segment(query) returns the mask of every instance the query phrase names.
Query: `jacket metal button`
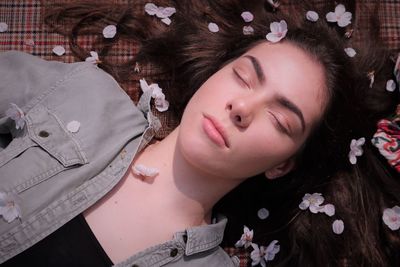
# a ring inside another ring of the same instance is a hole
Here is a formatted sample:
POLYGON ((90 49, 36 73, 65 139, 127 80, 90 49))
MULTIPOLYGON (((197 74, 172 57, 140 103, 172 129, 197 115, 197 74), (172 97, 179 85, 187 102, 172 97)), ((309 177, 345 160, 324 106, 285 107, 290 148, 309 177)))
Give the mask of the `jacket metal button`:
POLYGON ((178 249, 176 248, 175 248, 170 251, 170 255, 171 257, 175 257, 178 253, 178 249))
POLYGON ((43 138, 47 138, 50 134, 46 131, 43 130, 39 132, 39 136, 43 138))

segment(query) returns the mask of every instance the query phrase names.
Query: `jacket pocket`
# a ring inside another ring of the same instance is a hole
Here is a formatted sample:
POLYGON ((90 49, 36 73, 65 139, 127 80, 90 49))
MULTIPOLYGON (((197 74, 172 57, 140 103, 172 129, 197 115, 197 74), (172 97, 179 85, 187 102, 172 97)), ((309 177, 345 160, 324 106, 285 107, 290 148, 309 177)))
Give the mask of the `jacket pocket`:
POLYGON ((11 142, 4 150, 0 151, 0 187, 17 193, 24 191, 35 185, 44 181, 62 171, 69 168, 74 167, 88 163, 87 158, 77 139, 68 131, 62 121, 52 112, 42 105, 38 105, 27 113, 25 117, 26 125, 24 129, 25 133, 23 137, 15 138, 11 142))

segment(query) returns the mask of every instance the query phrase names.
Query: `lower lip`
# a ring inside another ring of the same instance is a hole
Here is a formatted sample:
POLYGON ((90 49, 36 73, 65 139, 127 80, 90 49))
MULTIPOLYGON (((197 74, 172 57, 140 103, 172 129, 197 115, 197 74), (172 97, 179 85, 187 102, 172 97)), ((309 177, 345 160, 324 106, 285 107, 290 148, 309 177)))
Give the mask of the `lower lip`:
POLYGON ((215 127, 211 120, 207 119, 209 118, 204 118, 202 123, 202 127, 204 131, 211 141, 217 145, 221 147, 226 147, 225 142, 222 136, 215 127))

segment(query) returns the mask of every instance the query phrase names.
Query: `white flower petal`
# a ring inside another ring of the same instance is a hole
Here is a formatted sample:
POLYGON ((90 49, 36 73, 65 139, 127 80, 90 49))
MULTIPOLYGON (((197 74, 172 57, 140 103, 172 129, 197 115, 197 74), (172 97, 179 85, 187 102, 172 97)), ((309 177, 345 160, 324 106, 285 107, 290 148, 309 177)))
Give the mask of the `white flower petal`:
POLYGON ((354 165, 355 163, 356 165, 357 160, 355 155, 353 153, 349 153, 349 159, 350 163, 354 165))
POLYGON ((115 25, 110 25, 106 26, 103 30, 103 32, 102 32, 104 37, 109 39, 114 37, 116 35, 117 29, 115 25))
POLYGON ((345 48, 344 50, 346 54, 350 57, 354 57, 356 55, 356 51, 352 48, 348 47, 350 48, 345 48))
POLYGON ((396 82, 395 84, 394 80, 390 79, 392 80, 388 80, 386 84, 386 90, 390 92, 393 92, 396 88, 396 82))
POLYGON ((242 13, 241 16, 245 22, 249 22, 253 21, 254 17, 252 13, 248 11, 246 11, 242 13))
POLYGON ((80 122, 73 120, 74 121, 70 121, 67 125, 67 130, 71 132, 71 133, 75 133, 79 131, 81 123, 80 125, 80 122))
POLYGON ((208 26, 209 31, 215 33, 219 31, 219 28, 217 24, 215 23, 209 23, 208 26))
POLYGON ((257 215, 261 220, 262 220, 266 219, 269 215, 269 213, 268 209, 264 208, 262 208, 258 210, 257 215))
POLYGON ((288 30, 287 23, 285 20, 281 20, 279 24, 280 24, 280 28, 282 32, 284 32, 288 30))
POLYGON ((25 123, 25 115, 23 111, 15 104, 14 103, 10 103, 10 108, 6 110, 5 115, 6 113, 6 116, 15 121, 16 129, 21 129, 24 127, 25 123))
MULTIPOLYGON (((342 18, 338 20, 338 26, 341 27, 345 27, 349 25, 350 23, 351 25, 351 19, 346 18, 342 17, 342 18)), ((347 11, 346 13, 348 13, 347 11)))
POLYGON ((340 16, 344 14, 345 12, 345 8, 343 4, 340 4, 336 6, 335 9, 335 14, 338 16, 340 16))
POLYGON ((238 247, 242 247, 243 245, 246 249, 247 248, 252 245, 252 241, 254 234, 253 230, 251 230, 246 226, 244 226, 243 233, 241 236, 240 240, 236 242, 235 246, 238 247))
POLYGON ((64 47, 62 46, 55 46, 52 51, 53 51, 53 53, 59 56, 63 56, 61 55, 65 54, 66 51, 64 47))
POLYGON ((324 213, 329 216, 332 217, 335 213, 335 209, 334 205, 330 204, 326 204, 324 207, 324 213))
POLYGON ((305 200, 303 201, 299 204, 299 208, 302 210, 306 210, 310 205, 309 201, 305 200))
POLYGON ((361 148, 361 146, 365 144, 365 139, 363 136, 361 139, 360 137, 357 141, 356 139, 356 146, 360 148, 361 148))
POLYGON ((155 15, 158 10, 158 8, 155 4, 151 3, 147 3, 144 8, 145 8, 145 12, 150 15, 155 15))
POLYGON ((94 51, 90 51, 90 55, 92 56, 86 58, 85 61, 85 62, 89 62, 90 63, 95 64, 99 63, 99 58, 98 53, 94 51))
POLYGON ((147 177, 154 177, 158 175, 159 174, 159 170, 155 168, 147 167, 141 164, 135 164, 133 168, 133 172, 137 175, 147 177))
POLYGON ((253 249, 253 250, 250 255, 250 257, 252 260, 252 266, 256 266, 256 265, 260 264, 263 266, 265 266, 265 262, 263 256, 264 256, 263 252, 263 248, 261 245, 260 249, 257 244, 252 243, 251 245, 253 249))
POLYGON ((172 7, 159 7, 157 13, 156 11, 156 16, 159 18, 167 18, 171 16, 175 13, 176 13, 176 9, 172 7))
POLYGON ((271 42, 274 43, 279 42, 282 38, 277 37, 276 34, 272 33, 268 33, 266 36, 266 39, 271 42))
POLYGON ((387 208, 384 210, 382 218, 384 222, 391 230, 395 231, 399 229, 400 229, 400 207, 396 206, 392 207, 394 208, 387 208))
POLYGON ((337 22, 337 18, 335 13, 334 12, 330 12, 326 14, 326 20, 329 22, 337 22))
POLYGON ((162 22, 167 25, 170 25, 172 21, 171 20, 170 18, 165 18, 161 19, 162 22))
POLYGON ((4 192, 0 192, 0 215, 2 215, 5 220, 9 223, 18 218, 21 218, 21 214, 22 214, 19 204, 20 200, 18 196, 13 194, 9 194, 4 192))
POLYGON ((154 90, 151 88, 150 87, 144 78, 142 79, 140 79, 140 86, 142 90, 142 92, 147 92, 149 90, 154 90))
POLYGON ((279 32, 280 28, 280 23, 276 22, 272 22, 271 24, 270 22, 270 27, 271 33, 275 34, 279 32))
POLYGON ((310 22, 314 22, 318 21, 319 17, 318 13, 314 11, 307 11, 306 16, 307 20, 312 21, 310 22))
POLYGON ((264 257, 265 261, 272 261, 275 257, 276 254, 279 253, 280 249, 280 245, 276 244, 278 243, 278 240, 273 240, 267 247, 265 250, 265 255, 264 257))
POLYGON ((335 220, 332 225, 332 229, 335 234, 342 234, 344 230, 344 224, 342 220, 335 220))
POLYGON ((0 33, 5 32, 8 30, 8 24, 4 22, 0 22, 0 33))
POLYGON ((254 30, 252 26, 243 26, 243 34, 246 35, 250 35, 254 34, 254 30))
POLYGON ((155 105, 156 109, 160 112, 164 112, 168 110, 169 106, 169 102, 163 98, 156 98, 155 101, 155 105))
POLYGON ((318 205, 310 205, 310 206, 309 208, 312 213, 316 214, 322 211, 320 210, 323 210, 323 207, 318 205))

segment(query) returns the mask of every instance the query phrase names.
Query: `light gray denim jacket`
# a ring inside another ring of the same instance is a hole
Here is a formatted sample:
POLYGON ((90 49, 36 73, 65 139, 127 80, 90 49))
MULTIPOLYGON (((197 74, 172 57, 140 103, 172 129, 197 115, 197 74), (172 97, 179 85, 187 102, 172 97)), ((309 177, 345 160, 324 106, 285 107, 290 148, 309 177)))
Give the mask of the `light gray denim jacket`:
MULTIPOLYGON (((152 116, 148 106, 150 95, 144 95, 138 103, 139 110, 113 78, 93 64, 83 62, 70 64, 46 61, 25 53, 17 52, 0 53, 0 193, 11 197, 12 201, 20 208, 21 218, 8 222, 0 217, 0 263, 18 254, 44 238, 95 203, 115 186, 124 175, 137 152, 149 142, 160 125, 158 120, 152 116), (5 114, 10 107, 13 102, 24 114, 23 127, 16 130, 16 122, 5 114)), ((172 240, 145 250, 116 265, 117 266, 238 266, 237 258, 230 258, 220 247, 226 222, 224 218, 214 224, 191 228, 175 234, 172 240)))

